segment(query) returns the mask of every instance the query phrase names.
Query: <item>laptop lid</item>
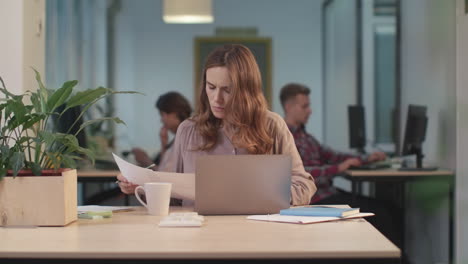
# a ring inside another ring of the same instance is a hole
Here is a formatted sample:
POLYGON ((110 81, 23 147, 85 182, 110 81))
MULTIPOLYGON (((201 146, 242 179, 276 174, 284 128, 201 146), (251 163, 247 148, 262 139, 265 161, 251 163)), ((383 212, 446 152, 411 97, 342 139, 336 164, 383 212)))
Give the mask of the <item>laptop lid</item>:
POLYGON ((212 215, 243 214, 264 214, 279 213, 280 209, 290 208, 291 166, 291 157, 288 155, 206 155, 198 158, 196 162, 195 193, 195 209, 199 214, 212 215))

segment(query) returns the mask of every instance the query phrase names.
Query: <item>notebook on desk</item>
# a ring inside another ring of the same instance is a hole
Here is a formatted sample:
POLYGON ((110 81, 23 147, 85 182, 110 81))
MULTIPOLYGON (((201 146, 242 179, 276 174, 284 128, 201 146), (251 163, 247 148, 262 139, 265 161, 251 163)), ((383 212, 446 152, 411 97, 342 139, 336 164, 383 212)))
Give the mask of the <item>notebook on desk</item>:
POLYGON ((208 215, 253 214, 263 214, 278 213, 282 209, 289 208, 290 204, 291 170, 291 157, 287 155, 208 155, 197 158, 196 166, 195 189, 195 210, 200 214, 208 215))

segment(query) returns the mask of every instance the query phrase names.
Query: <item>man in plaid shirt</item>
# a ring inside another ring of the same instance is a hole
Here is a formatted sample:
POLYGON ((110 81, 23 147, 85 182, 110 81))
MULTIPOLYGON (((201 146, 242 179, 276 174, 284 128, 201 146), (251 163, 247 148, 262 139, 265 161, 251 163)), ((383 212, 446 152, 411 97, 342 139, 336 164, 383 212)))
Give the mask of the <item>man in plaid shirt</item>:
MULTIPOLYGON (((351 166, 359 166, 366 163, 373 162, 386 159, 386 155, 381 152, 376 152, 366 156, 360 156, 337 152, 321 144, 311 135, 306 132, 304 127, 311 113, 310 103, 309 99, 310 89, 304 85, 292 83, 282 87, 280 94, 280 100, 285 112, 285 120, 295 140, 295 143, 303 162, 305 169, 314 177, 317 190, 311 201, 312 204, 349 204, 352 199, 351 194, 343 191, 337 190, 332 184, 332 178, 336 175, 346 170, 351 166)), ((398 209, 394 205, 385 203, 371 198, 358 196, 356 201, 362 212, 374 212, 376 216, 366 219, 386 236, 396 244, 401 245, 402 238, 398 221, 395 217, 398 213, 398 209)))
POLYGON ((361 156, 337 152, 328 147, 321 144, 311 135, 305 131, 305 125, 311 113, 310 103, 309 99, 310 89, 302 84, 291 83, 286 85, 281 89, 280 98, 285 114, 285 120, 295 140, 295 143, 302 159, 305 168, 314 178, 318 190, 310 202, 314 204, 319 203, 324 204, 349 203, 349 193, 346 198, 332 186, 332 178, 336 175, 346 170, 351 166, 359 166, 362 164, 383 160, 387 157, 381 152, 376 152, 366 156, 361 156))

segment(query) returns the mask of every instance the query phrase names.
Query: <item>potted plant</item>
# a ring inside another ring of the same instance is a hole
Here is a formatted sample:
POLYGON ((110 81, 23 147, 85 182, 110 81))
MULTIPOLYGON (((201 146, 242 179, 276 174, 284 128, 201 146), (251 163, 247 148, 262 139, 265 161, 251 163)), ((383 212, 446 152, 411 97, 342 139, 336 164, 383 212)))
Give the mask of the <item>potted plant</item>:
POLYGON ((134 92, 117 92, 108 88, 100 87, 75 93, 73 89, 77 86, 77 80, 65 82, 62 87, 56 90, 47 89, 43 83, 40 74, 34 69, 38 86, 37 91, 28 91, 20 95, 14 95, 8 91, 0 76, 0 93, 4 96, 0 96, 0 225, 41 225, 63 226, 77 219, 77 186, 76 161, 87 158, 94 162, 94 155, 92 151, 79 145, 77 134, 90 125, 107 120, 117 123, 125 123, 117 117, 104 117, 84 122, 71 134, 72 128, 76 125, 87 110, 99 101, 117 93, 136 93, 134 92), (75 120, 67 120, 73 124, 66 133, 58 132, 54 123, 62 117, 66 112, 76 107, 81 107, 81 111, 75 120))

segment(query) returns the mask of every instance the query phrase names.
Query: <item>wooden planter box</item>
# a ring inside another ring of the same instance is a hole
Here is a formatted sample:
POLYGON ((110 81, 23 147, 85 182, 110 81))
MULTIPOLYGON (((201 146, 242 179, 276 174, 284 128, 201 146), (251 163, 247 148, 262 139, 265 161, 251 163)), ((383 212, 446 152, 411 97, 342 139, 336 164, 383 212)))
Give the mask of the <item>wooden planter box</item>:
POLYGON ((32 226, 64 226, 76 220, 77 220, 77 170, 65 169, 52 176, 47 175, 43 172, 43 176, 18 176, 14 178, 10 176, 5 177, 0 183, 0 226, 32 226))

